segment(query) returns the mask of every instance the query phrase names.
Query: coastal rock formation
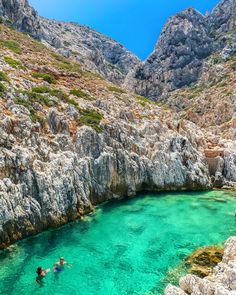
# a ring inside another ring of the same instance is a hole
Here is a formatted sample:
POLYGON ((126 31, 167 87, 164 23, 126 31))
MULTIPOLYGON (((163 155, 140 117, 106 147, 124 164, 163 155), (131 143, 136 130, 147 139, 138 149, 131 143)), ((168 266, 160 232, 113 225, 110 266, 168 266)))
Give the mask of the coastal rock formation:
MULTIPOLYGON (((87 28, 72 24, 48 20, 40 17, 28 4, 28 0, 0 0, 0 16, 21 31, 30 33, 35 39, 0 24, 0 162, 0 248, 4 247, 17 240, 52 226, 57 226, 80 217, 85 213, 93 210, 93 206, 103 201, 133 195, 142 190, 162 191, 167 190, 202 190, 235 182, 235 173, 236 169, 234 133, 228 134, 221 130, 234 129, 234 60, 222 57, 217 65, 213 62, 215 57, 210 53, 220 44, 220 49, 228 47, 232 33, 226 39, 219 37, 220 43, 216 46, 208 25, 208 19, 214 15, 218 16, 221 6, 229 2, 231 9, 224 9, 222 21, 218 20, 215 29, 219 34, 234 27, 233 1, 224 0, 208 18, 193 9, 189 9, 170 19, 166 26, 145 72, 150 78, 138 87, 159 91, 161 95, 163 88, 171 91, 166 99, 169 105, 161 105, 113 85, 88 69, 94 69, 116 83, 122 83, 127 73, 140 62, 117 43, 87 28), (178 93, 185 84, 184 80, 199 75, 200 63, 202 68, 201 81, 211 81, 211 87, 204 87, 212 93, 205 92, 197 97, 196 103, 178 93), (213 96, 222 107, 222 93, 216 96, 215 87, 225 81, 219 80, 219 73, 227 74, 227 91, 233 94, 228 95, 225 109, 207 111, 213 96), (164 88, 155 84, 160 78, 163 82, 164 88), (70 59, 56 53, 52 48, 62 53, 70 59), (34 39, 43 40, 42 44, 34 39), (155 73, 149 72, 150 66, 155 73), (203 62, 209 56, 210 61, 203 62), (204 100, 207 93, 209 100, 204 100), (222 111, 226 116, 221 118, 222 111), (188 109, 179 105, 187 105, 188 109), (177 103, 182 99, 182 104, 177 103)), ((232 57, 233 44, 229 50, 224 50, 224 55, 232 57)))
POLYGON ((92 210, 94 205, 111 199, 134 195, 141 190, 161 191, 168 190, 203 190, 211 188, 211 181, 207 164, 201 151, 205 144, 204 135, 193 123, 180 126, 179 121, 171 112, 142 97, 127 93, 124 89, 118 88, 90 72, 83 70, 72 60, 64 59, 31 38, 1 25, 0 33, 2 42, 0 46, 4 56, 0 58, 1 76, 0 129, 0 247, 2 248, 17 240, 52 226, 56 226, 78 218, 83 214, 92 210), (9 45, 8 40, 17 40, 9 45), (61 65, 66 65, 66 69, 61 70, 61 65))
POLYGON ((180 279, 179 283, 180 287, 176 287, 171 285, 168 285, 165 291, 165 295, 183 295, 187 294, 194 295, 200 294, 209 295, 213 294, 232 295, 236 294, 236 237, 231 237, 226 241, 225 246, 224 254, 222 262, 217 265, 214 269, 213 274, 207 277, 202 279, 194 275, 188 275, 180 279))
POLYGON ((135 67, 140 61, 137 57, 117 42, 87 27, 78 25, 79 24, 50 20, 39 16, 35 10, 29 5, 28 0, 0 0, 0 15, 8 22, 22 32, 26 32, 35 38, 42 41, 49 46, 56 49, 60 53, 67 57, 73 57, 88 69, 99 73, 109 80, 117 83, 122 84, 129 70, 135 67))

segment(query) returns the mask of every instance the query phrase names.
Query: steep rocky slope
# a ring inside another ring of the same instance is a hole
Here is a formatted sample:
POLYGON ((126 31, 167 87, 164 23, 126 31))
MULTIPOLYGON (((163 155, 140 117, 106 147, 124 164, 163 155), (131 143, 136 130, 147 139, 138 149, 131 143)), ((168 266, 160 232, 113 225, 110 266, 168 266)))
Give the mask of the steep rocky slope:
POLYGON ((166 96, 169 92, 182 87, 187 86, 198 81, 203 66, 206 59, 211 55, 218 52, 225 58, 235 55, 236 51, 236 0, 223 0, 217 6, 210 15, 205 16, 194 9, 190 8, 170 18, 167 22, 164 28, 153 52, 146 61, 138 65, 136 69, 130 71, 125 83, 128 88, 138 93, 156 101, 166 100, 166 96))
POLYGON ((20 31, 29 33, 33 37, 42 41, 49 46, 53 47, 60 53, 67 57, 72 57, 76 59, 88 69, 98 72, 111 81, 122 84, 129 70, 135 67, 140 61, 137 57, 121 45, 115 41, 87 27, 71 23, 61 22, 47 19, 40 17, 34 9, 29 5, 28 0, 0 0, 0 15, 20 31))
POLYGON ((103 201, 124 196, 130 196, 143 189, 160 190, 209 189, 211 185, 207 164, 202 154, 205 144, 204 134, 200 129, 193 134, 192 130, 197 128, 194 124, 187 121, 180 127, 179 122, 171 112, 142 97, 130 94, 124 90, 116 87, 95 74, 84 70, 75 62, 57 55, 30 37, 0 25, 0 88, 1 92, 0 107, 0 218, 0 244, 1 248, 16 240, 40 231, 51 226, 56 226, 78 217, 91 210, 94 205, 103 201))
POLYGON ((222 262, 217 265, 214 270, 212 275, 202 279, 194 275, 188 275, 180 279, 179 284, 181 288, 170 285, 165 289, 165 295, 184 295, 188 294, 193 295, 201 294, 208 295, 214 294, 231 295, 235 295, 236 293, 236 237, 232 237, 226 241, 225 246, 224 254, 222 262))

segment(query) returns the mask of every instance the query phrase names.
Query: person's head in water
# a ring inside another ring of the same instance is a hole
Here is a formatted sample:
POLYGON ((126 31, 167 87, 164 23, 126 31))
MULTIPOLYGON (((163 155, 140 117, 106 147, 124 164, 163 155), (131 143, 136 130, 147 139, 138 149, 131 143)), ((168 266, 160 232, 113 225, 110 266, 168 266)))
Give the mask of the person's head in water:
POLYGON ((38 267, 36 272, 39 276, 40 275, 44 272, 43 271, 42 267, 38 267))
POLYGON ((62 257, 60 257, 60 264, 63 264, 61 265, 65 264, 65 259, 62 257))

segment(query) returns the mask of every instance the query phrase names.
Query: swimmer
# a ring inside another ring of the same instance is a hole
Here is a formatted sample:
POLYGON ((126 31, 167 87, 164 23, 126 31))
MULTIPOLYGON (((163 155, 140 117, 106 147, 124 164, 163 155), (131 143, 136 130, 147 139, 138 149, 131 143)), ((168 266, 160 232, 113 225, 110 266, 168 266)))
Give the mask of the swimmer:
POLYGON ((62 257, 60 257, 60 260, 54 264, 53 271, 54 269, 54 273, 58 273, 62 271, 63 271, 65 266, 69 267, 73 266, 72 265, 65 261, 66 260, 62 257))
POLYGON ((47 273, 51 270, 49 269, 44 270, 42 267, 38 267, 36 273, 37 273, 36 282, 37 283, 41 286, 45 285, 44 284, 44 283, 43 279, 46 277, 47 273))

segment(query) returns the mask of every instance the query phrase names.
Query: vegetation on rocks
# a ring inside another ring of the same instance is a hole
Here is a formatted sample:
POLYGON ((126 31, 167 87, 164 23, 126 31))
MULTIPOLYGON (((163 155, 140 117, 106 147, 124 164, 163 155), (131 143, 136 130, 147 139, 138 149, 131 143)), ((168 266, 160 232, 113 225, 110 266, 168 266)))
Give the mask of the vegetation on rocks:
POLYGON ((83 125, 86 125, 91 127, 98 132, 102 132, 102 128, 99 125, 102 119, 103 119, 103 115, 97 111, 95 110, 91 110, 81 109, 80 111, 81 115, 78 120, 78 124, 79 123, 83 125))
POLYGON ((70 91, 70 95, 71 94, 77 97, 86 99, 87 100, 94 100, 94 98, 93 98, 89 95, 80 89, 73 89, 70 91))
POLYGON ((142 106, 146 106, 146 104, 154 103, 152 101, 142 96, 138 95, 136 95, 136 99, 138 103, 139 102, 142 106))
POLYGON ((11 57, 7 56, 4 57, 5 62, 11 66, 11 67, 15 68, 19 68, 23 69, 22 63, 20 61, 16 60, 11 57))
POLYGON ((71 72, 82 73, 80 64, 74 61, 69 61, 69 60, 65 58, 60 55, 53 53, 52 55, 55 59, 54 63, 53 61, 53 66, 54 66, 59 69, 69 71, 67 72, 71 72))
POLYGON ((7 74, 1 71, 0 72, 0 81, 2 81, 9 82, 9 78, 8 78, 7 74))
POLYGON ((33 78, 37 78, 38 80, 38 78, 44 80, 44 81, 49 83, 50 84, 55 84, 56 82, 55 78, 52 74, 48 73, 34 72, 32 75, 33 78))
POLYGON ((125 93, 127 92, 123 89, 115 86, 108 86, 108 89, 109 91, 121 94, 125 93))
POLYGON ((0 81, 0 95, 4 93, 6 89, 6 88, 0 81))
POLYGON ((18 42, 17 42, 13 40, 0 40, 0 45, 4 46, 5 47, 11 51, 15 53, 20 54, 22 53, 22 50, 18 42))

